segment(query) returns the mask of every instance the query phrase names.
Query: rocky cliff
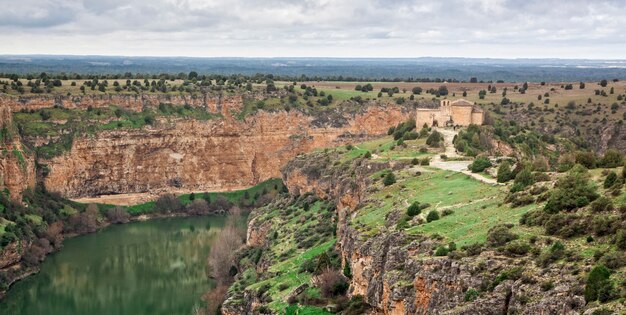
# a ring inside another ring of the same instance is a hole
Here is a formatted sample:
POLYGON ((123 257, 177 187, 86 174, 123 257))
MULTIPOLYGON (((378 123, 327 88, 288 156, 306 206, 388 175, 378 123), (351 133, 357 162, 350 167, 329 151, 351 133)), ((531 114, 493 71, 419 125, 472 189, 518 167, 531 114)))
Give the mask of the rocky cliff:
POLYGON ((0 104, 0 190, 6 189, 11 195, 11 199, 16 200, 21 200, 22 193, 25 189, 34 187, 35 183, 35 165, 34 154, 25 148, 19 140, 17 132, 12 123, 12 115, 9 107, 0 104))
MULTIPOLYGON (((208 191, 248 187, 270 178, 280 176, 279 168, 297 154, 319 148, 334 146, 385 133, 388 127, 408 119, 411 111, 407 108, 389 105, 372 106, 355 113, 341 114, 344 124, 326 124, 317 117, 306 115, 298 111, 259 112, 242 120, 234 119, 226 109, 222 109, 223 118, 205 121, 189 120, 161 120, 152 126, 138 129, 111 130, 74 139, 71 150, 65 154, 39 163, 46 164, 50 171, 45 180, 46 188, 69 197, 74 197, 116 193, 155 192, 174 188, 197 191, 208 191)), ((223 108, 234 108, 234 104, 223 108)))
POLYGON ((119 107, 140 112, 143 108, 150 107, 155 107, 162 103, 176 105, 190 105, 196 107, 206 107, 214 111, 221 98, 229 96, 196 93, 198 94, 178 93, 164 94, 160 93, 142 94, 102 94, 68 95, 58 94, 58 95, 24 96, 13 96, 4 94, 0 94, 0 104, 9 107, 11 111, 16 112, 22 110, 36 110, 44 108, 61 107, 72 109, 81 109, 107 107, 113 104, 119 107))
POLYGON ((320 197, 336 201, 338 216, 336 248, 343 258, 343 264, 349 264, 352 275, 349 294, 363 296, 375 313, 386 314, 578 314, 585 305, 580 280, 568 265, 556 265, 548 269, 541 269, 527 257, 508 257, 489 250, 476 253, 466 257, 434 256, 434 249, 440 245, 437 240, 423 235, 410 235, 382 225, 380 233, 364 233, 351 220, 355 215, 355 211, 366 203, 379 201, 370 199, 372 186, 371 175, 382 168, 391 167, 401 170, 403 164, 383 165, 365 160, 356 162, 356 169, 339 168, 323 163, 324 156, 314 154, 293 159, 283 170, 283 180, 292 194, 314 193, 320 197), (541 283, 547 283, 554 278, 554 289, 543 290, 541 283), (482 292, 478 298, 467 295, 468 290, 482 292))

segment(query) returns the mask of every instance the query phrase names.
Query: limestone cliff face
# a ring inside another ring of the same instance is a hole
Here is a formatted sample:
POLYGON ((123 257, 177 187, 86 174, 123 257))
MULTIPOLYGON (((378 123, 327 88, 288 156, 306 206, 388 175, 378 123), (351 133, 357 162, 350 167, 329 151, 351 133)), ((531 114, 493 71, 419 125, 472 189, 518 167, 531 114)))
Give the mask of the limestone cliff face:
POLYGON ((155 107, 162 103, 177 105, 190 105, 196 107, 205 106, 213 111, 219 111, 216 107, 224 96, 198 93, 196 94, 124 94, 102 94, 73 95, 69 96, 65 95, 19 96, 12 96, 4 94, 0 95, 0 104, 7 106, 14 112, 24 109, 29 110, 34 110, 59 106, 71 109, 80 108, 85 109, 90 106, 94 108, 105 107, 114 105, 131 110, 140 111, 146 107, 155 107))
POLYGON ((11 199, 21 201, 22 192, 27 188, 33 188, 35 184, 35 166, 34 155, 27 150, 21 143, 15 129, 12 124, 12 116, 10 108, 6 106, 0 106, 0 190, 7 189, 11 195, 11 199))
POLYGON ((391 165, 372 164, 366 160, 358 162, 359 167, 351 174, 324 170, 323 157, 313 154, 294 159, 283 168, 283 180, 292 194, 300 194, 311 192, 336 202, 339 219, 337 229, 337 248, 346 263, 350 264, 352 274, 350 295, 362 295, 377 314, 578 314, 585 304, 579 280, 570 271, 557 266, 546 271, 533 270, 532 263, 523 257, 515 258, 500 256, 489 250, 478 255, 457 259, 433 256, 433 249, 439 244, 427 237, 406 234, 382 227, 380 233, 373 235, 365 235, 349 223, 351 214, 362 203, 367 202, 368 179, 370 174, 391 165), (503 281, 490 291, 486 289, 501 271, 517 266, 525 266, 528 271, 522 279, 503 281), (550 278, 559 280, 554 290, 544 292, 538 283, 550 278), (469 288, 484 291, 476 301, 465 301, 465 293, 469 288))
POLYGON ((206 191, 245 188, 270 178, 280 176, 280 168, 297 154, 318 148, 334 146, 385 133, 388 128, 411 117, 411 111, 402 107, 387 105, 372 106, 356 113, 341 114, 345 121, 341 126, 320 124, 316 118, 297 111, 260 112, 241 121, 231 117, 226 109, 236 105, 228 105, 221 109, 225 118, 205 121, 188 120, 160 121, 153 126, 134 130, 114 130, 74 139, 71 151, 61 156, 42 162, 51 169, 44 181, 48 190, 58 192, 68 197, 75 197, 113 193, 156 192, 174 187, 187 190, 206 191))

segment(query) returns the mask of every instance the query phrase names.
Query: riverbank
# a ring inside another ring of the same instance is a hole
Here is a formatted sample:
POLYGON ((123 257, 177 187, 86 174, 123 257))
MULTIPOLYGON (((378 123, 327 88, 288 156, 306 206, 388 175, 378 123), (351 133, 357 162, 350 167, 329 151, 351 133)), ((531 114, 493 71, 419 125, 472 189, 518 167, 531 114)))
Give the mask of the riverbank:
MULTIPOLYGON (((228 213, 232 207, 237 207, 238 211, 246 211, 273 198, 277 194, 284 189, 281 179, 271 179, 255 186, 243 190, 219 192, 211 192, 183 194, 176 197, 177 203, 172 203, 173 211, 169 210, 165 212, 158 206, 156 200, 134 205, 124 209, 128 215, 127 221, 114 223, 108 220, 104 214, 117 206, 110 204, 97 204, 99 215, 95 223, 95 229, 82 233, 78 233, 74 230, 67 230, 67 227, 63 228, 58 236, 59 242, 58 246, 50 245, 37 249, 44 251, 39 253, 42 258, 26 263, 25 259, 36 240, 23 241, 19 240, 4 247, 0 259, 0 296, 1 300, 14 284, 38 272, 41 265, 47 256, 62 249, 62 241, 74 237, 95 233, 113 224, 145 221, 165 218, 222 215, 228 213), (202 211, 198 211, 198 207, 194 207, 194 200, 196 205, 203 204, 202 211)), ((68 215, 71 216, 86 213, 84 212, 68 215)))

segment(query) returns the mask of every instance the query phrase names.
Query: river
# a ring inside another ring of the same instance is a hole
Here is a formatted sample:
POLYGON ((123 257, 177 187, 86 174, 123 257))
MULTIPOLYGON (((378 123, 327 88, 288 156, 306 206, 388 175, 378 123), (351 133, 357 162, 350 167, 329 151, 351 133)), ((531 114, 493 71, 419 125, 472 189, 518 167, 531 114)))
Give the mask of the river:
POLYGON ((42 314, 85 315, 116 314, 120 315, 163 314, 192 314, 194 307, 205 306, 201 298, 212 286, 206 275, 206 259, 210 250, 211 241, 224 225, 226 217, 206 217, 176 218, 161 219, 110 226, 96 233, 65 240, 62 250, 47 257, 41 268, 41 272, 15 284, 0 303, 0 314, 33 315, 42 314))

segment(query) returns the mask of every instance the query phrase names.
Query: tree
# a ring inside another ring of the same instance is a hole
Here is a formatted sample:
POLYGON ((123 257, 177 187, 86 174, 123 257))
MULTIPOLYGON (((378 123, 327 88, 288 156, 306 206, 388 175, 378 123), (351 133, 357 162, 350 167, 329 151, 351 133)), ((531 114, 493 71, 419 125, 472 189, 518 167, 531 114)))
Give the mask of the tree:
POLYGON ((612 290, 612 285, 609 279, 611 273, 605 266, 601 265, 596 265, 591 271, 588 276, 584 292, 585 300, 589 302, 595 301, 599 299, 601 292, 611 288, 612 290))
POLYGON ((437 91, 437 94, 443 96, 448 95, 448 90, 446 86, 444 85, 443 85, 439 87, 437 91))
POLYGON ((198 215, 205 214, 209 213, 209 205, 208 205, 206 200, 198 198, 199 199, 194 199, 192 203, 188 205, 188 210, 191 214, 198 215))
POLYGON ((621 166, 623 166, 623 158, 622 154, 618 151, 614 149, 610 149, 605 152, 605 153, 601 161, 601 163, 604 167, 609 168, 613 168, 621 166))
POLYGON ((414 201, 407 209, 407 215, 411 217, 413 217, 420 214, 421 212, 420 204, 418 201, 414 201))
POLYGON ((443 135, 440 133, 436 131, 433 131, 429 136, 426 141, 426 144, 432 147, 439 147, 440 142, 443 140, 443 135))
POLYGON ((130 216, 127 210, 121 206, 117 206, 115 207, 107 210, 106 215, 106 216, 109 221, 110 222, 114 224, 123 223, 127 223, 129 220, 130 216))
POLYGON ((481 157, 477 157, 469 167, 472 172, 475 173, 481 172, 488 168, 492 166, 492 164, 488 158, 483 156, 479 156, 481 157))
POLYGON ((580 82, 579 87, 579 89, 585 89, 585 83, 584 82, 580 82))
POLYGON ((439 220, 439 215, 437 211, 435 210, 433 210, 429 212, 426 219, 428 223, 436 220, 439 220))
POLYGON ((503 183, 508 181, 512 179, 513 175, 512 171, 511 170, 511 166, 509 162, 507 161, 503 161, 498 168, 497 175, 497 180, 499 183, 503 183))
POLYGON ((556 184, 549 197, 547 202, 544 207, 544 211, 548 213, 557 213, 563 210, 573 210, 587 205, 591 202, 599 197, 596 191, 595 185, 590 184, 588 172, 585 168, 579 165, 577 165, 571 169, 566 176, 559 179, 556 184))
POLYGON ((605 189, 610 187, 614 185, 616 182, 618 178, 616 173, 612 171, 612 172, 609 173, 605 179, 603 185, 605 189))
POLYGON ((384 178, 383 181, 384 186, 389 186, 395 183, 396 181, 396 179, 394 173, 390 171, 390 172, 387 173, 384 178))
POLYGON ((207 262, 210 276, 215 279, 219 285, 229 285, 234 275, 232 271, 235 266, 235 261, 236 253, 243 243, 243 241, 239 231, 238 231, 234 222, 229 222, 226 227, 222 229, 212 243, 211 248, 207 262))
POLYGON ((158 198, 155 204, 156 211, 164 213, 175 212, 180 211, 183 207, 182 203, 175 195, 171 194, 164 194, 158 198))
POLYGON ((608 83, 606 79, 604 79, 600 81, 600 84, 602 87, 606 87, 608 83))
POLYGON ((188 76, 188 80, 196 80, 198 77, 198 73, 194 71, 190 71, 192 72, 189 72, 188 76))
POLYGON ((420 87, 415 87, 412 89, 412 93, 418 95, 422 93, 423 89, 420 87))

